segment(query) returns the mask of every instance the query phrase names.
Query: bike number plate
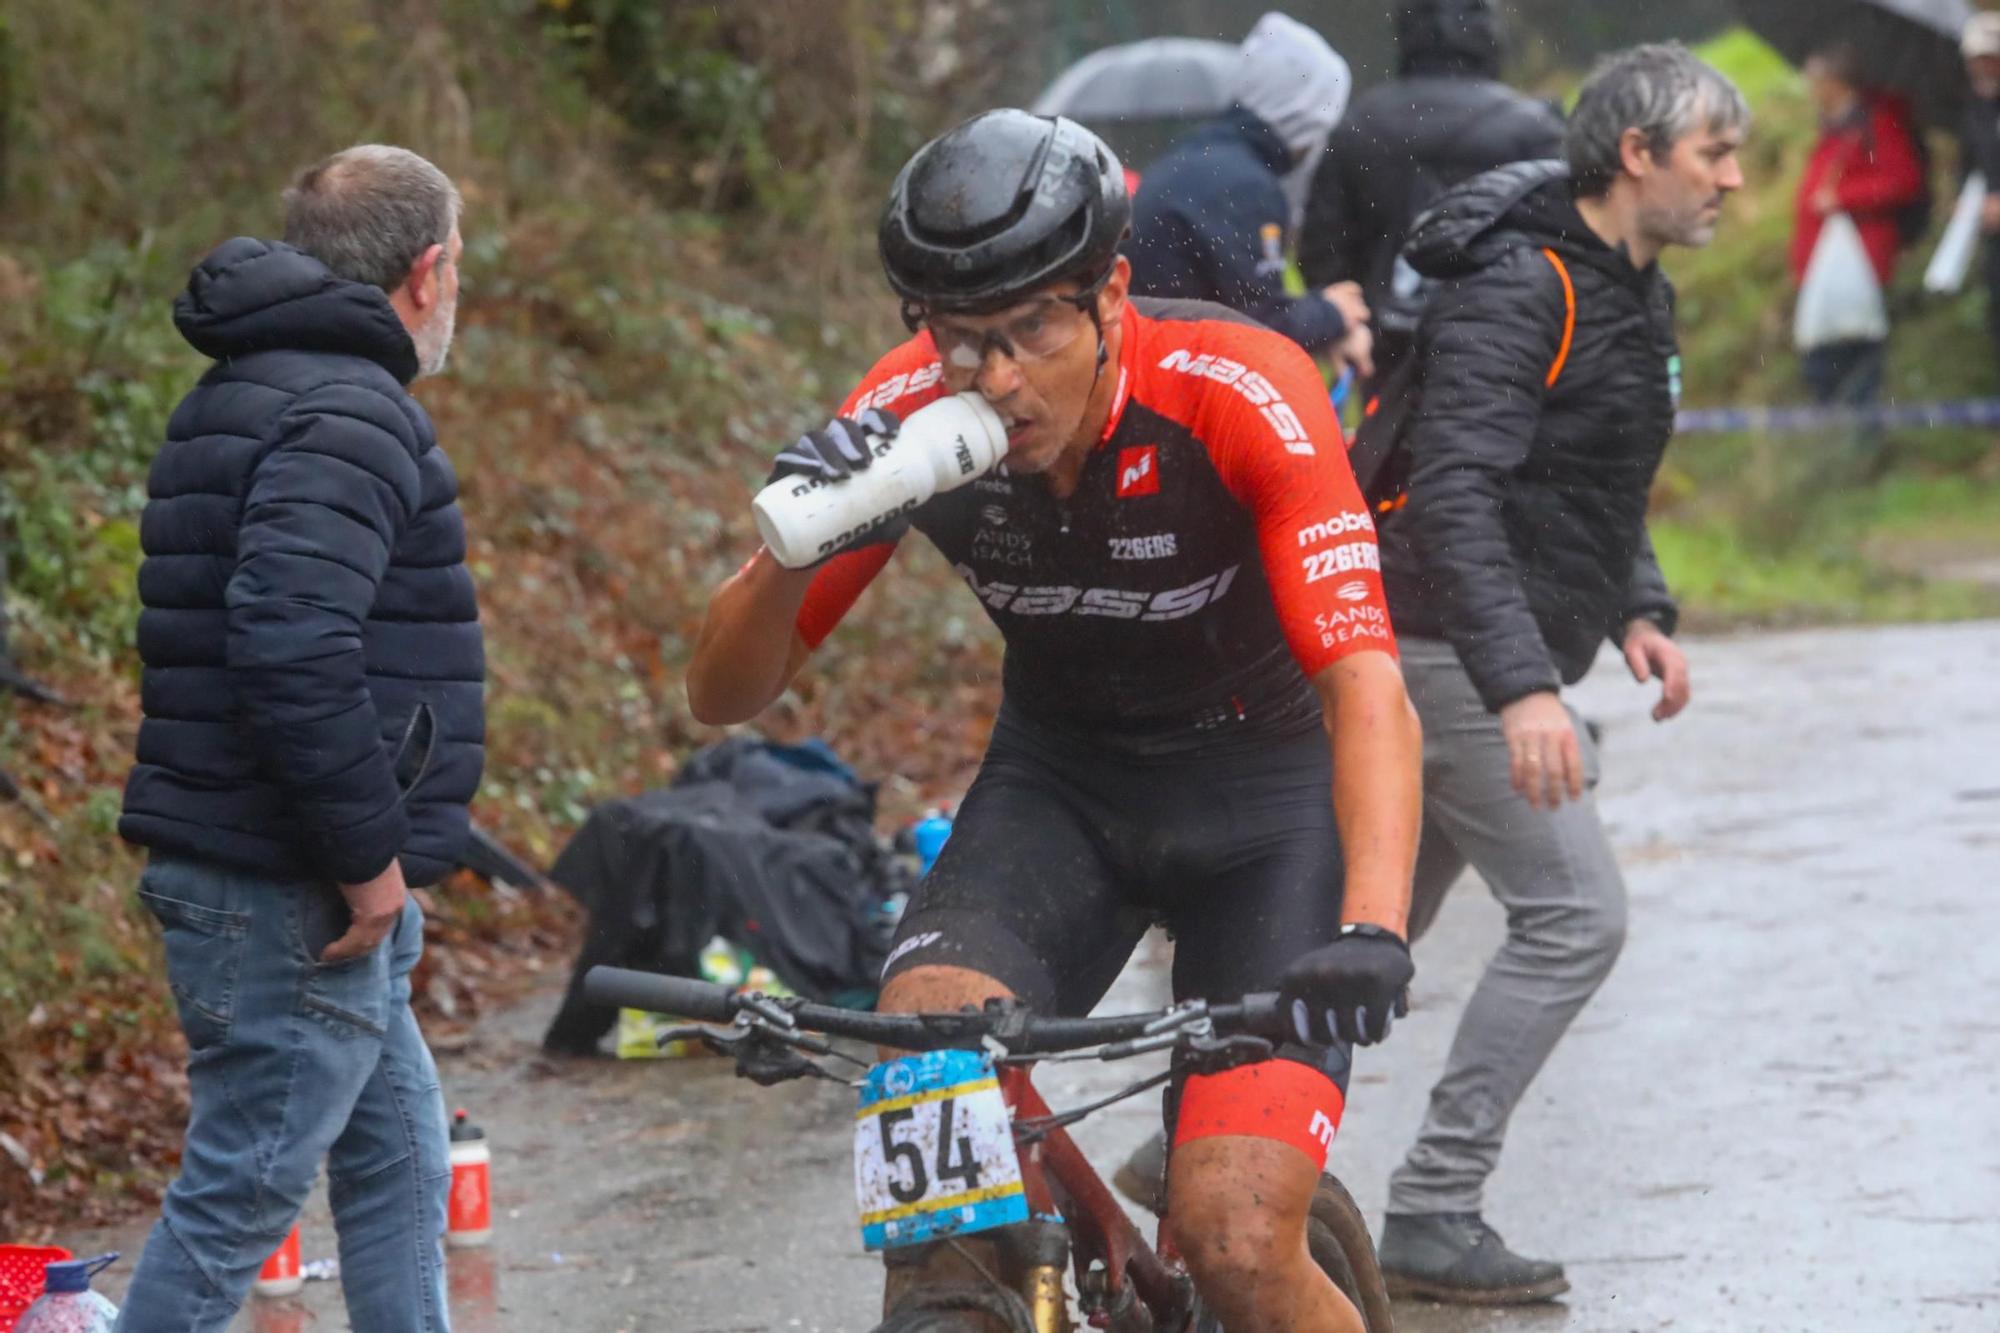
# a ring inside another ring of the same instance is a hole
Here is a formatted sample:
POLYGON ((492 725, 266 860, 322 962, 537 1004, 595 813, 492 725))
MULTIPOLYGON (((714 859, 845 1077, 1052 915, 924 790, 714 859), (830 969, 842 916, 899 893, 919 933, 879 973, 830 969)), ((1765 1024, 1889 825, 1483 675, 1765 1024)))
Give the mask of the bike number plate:
POLYGON ((1008 1112, 989 1057, 981 1052, 946 1050, 908 1056, 873 1067, 862 1084, 857 1114, 854 1158, 856 1188, 865 1248, 874 1251, 1026 1221, 1028 1210, 1008 1112))

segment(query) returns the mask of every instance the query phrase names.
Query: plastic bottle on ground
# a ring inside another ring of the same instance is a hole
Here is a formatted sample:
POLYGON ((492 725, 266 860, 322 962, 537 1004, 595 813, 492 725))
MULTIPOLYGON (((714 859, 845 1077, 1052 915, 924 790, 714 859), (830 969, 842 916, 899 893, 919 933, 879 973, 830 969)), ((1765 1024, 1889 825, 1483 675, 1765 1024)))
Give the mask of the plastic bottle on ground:
POLYGON ((116 1252, 85 1260, 74 1260, 52 1263, 46 1266, 44 1293, 26 1311, 15 1326, 15 1333, 111 1333, 118 1314, 117 1307, 108 1299, 90 1288, 91 1277, 118 1258, 116 1252))
POLYGON ((470 1121, 464 1108, 455 1112, 450 1132, 450 1155, 452 1174, 449 1201, 446 1241, 452 1247, 480 1246, 490 1242, 492 1235, 490 1181, 490 1151, 484 1131, 470 1121))
POLYGON ((304 1285, 301 1258, 300 1227, 295 1221, 281 1245, 266 1259, 251 1289, 256 1296, 266 1298, 279 1298, 296 1294, 304 1285))

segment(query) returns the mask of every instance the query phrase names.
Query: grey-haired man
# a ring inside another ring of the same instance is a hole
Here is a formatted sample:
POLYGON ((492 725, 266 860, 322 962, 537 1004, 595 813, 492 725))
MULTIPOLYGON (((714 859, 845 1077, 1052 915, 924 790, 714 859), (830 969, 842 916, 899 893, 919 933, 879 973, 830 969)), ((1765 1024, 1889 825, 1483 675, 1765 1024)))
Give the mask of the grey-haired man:
POLYGON ((1406 260, 1437 284, 1417 327, 1418 397, 1401 442, 1409 468, 1405 503, 1381 524, 1384 571, 1408 687, 1425 726, 1425 824, 1413 895, 1412 937, 1431 923, 1448 888, 1470 863, 1507 910, 1507 935, 1468 1003, 1415 1146, 1392 1178, 1381 1256, 1393 1293, 1494 1304, 1546 1299, 1568 1289, 1561 1265, 1514 1255, 1482 1218, 1482 1188, 1497 1162, 1509 1117, 1567 1027, 1609 973, 1625 937, 1625 886, 1590 794, 1598 773, 1595 746, 1560 694, 1584 675, 1606 638, 1620 646, 1635 680, 1662 682, 1655 720, 1671 718, 1689 701, 1687 662, 1670 637, 1676 616, 1644 528, 1649 488, 1672 432, 1680 381, 1670 287, 1655 261, 1667 246, 1708 244, 1727 195, 1743 184, 1737 153, 1748 118, 1743 98, 1727 80, 1679 46, 1642 46, 1608 58, 1585 84, 1567 127, 1566 162, 1520 163, 1475 177, 1448 193, 1414 226, 1406 260))
POLYGON ((190 1051, 191 1112, 183 1161, 125 1299, 119 1333, 218 1333, 230 1323, 263 1261, 283 1239, 325 1164, 351 1324, 370 1333, 440 1333, 447 1328, 441 1247, 450 1153, 438 1074, 410 1009, 410 974, 422 950, 423 912, 405 889, 437 880, 459 855, 483 760, 483 649, 453 471, 407 384, 444 367, 458 294, 459 194, 437 167, 405 149, 367 144, 308 169, 287 194, 286 243, 234 238, 201 262, 174 308, 177 328, 213 364, 174 413, 148 484, 139 632, 145 713, 119 831, 150 851, 138 891, 163 928, 167 970, 190 1051))

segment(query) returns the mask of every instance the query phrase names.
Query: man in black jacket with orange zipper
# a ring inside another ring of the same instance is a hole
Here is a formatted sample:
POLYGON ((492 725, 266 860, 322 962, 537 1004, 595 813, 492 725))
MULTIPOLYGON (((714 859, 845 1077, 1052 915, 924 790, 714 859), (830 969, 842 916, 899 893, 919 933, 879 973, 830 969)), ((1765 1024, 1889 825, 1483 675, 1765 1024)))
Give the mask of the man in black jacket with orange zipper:
POLYGON ((1405 258, 1436 285, 1418 325, 1416 400, 1402 440, 1409 464, 1407 496, 1382 522, 1384 574, 1410 692, 1425 725, 1425 827, 1413 894, 1412 933, 1430 924, 1449 885, 1471 864, 1507 910, 1508 934, 1468 1004, 1416 1145, 1392 1178, 1381 1256, 1393 1293, 1493 1304, 1546 1299, 1568 1288, 1560 1265, 1515 1256, 1481 1217, 1482 1185, 1496 1164, 1509 1115, 1577 1012, 1608 974, 1624 939, 1625 887, 1591 797, 1597 755, 1560 691, 1583 676, 1605 639, 1620 645, 1635 679, 1663 683, 1655 719, 1672 717, 1688 702, 1687 662, 1670 638, 1676 617, 1644 529, 1649 489, 1671 433, 1680 384, 1670 288, 1655 262, 1665 246, 1707 244, 1726 196, 1743 182, 1736 156, 1748 114, 1738 91, 1680 46, 1647 46, 1608 59, 1584 86, 1569 125, 1565 162, 1521 163, 1478 176, 1445 195, 1416 225, 1405 258))

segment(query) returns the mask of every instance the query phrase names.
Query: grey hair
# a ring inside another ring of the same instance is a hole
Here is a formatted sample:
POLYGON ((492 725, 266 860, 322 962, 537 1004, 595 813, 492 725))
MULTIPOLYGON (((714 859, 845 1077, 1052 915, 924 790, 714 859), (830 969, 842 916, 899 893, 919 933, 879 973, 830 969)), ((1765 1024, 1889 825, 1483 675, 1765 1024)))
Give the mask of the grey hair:
POLYGON ((440 169, 416 153, 395 146, 368 144, 345 149, 306 169, 283 194, 286 211, 284 240, 323 262, 337 277, 391 291, 403 285, 415 261, 432 245, 446 243, 457 225, 461 207, 459 191, 440 169))
POLYGON ((1643 131, 1654 158, 1664 158, 1681 138, 1700 127, 1714 133, 1746 128, 1751 114, 1740 90, 1726 77, 1678 43, 1640 45, 1602 59, 1584 84, 1568 123, 1565 149, 1576 194, 1587 197, 1605 194, 1622 171, 1621 140, 1627 129, 1643 131))

